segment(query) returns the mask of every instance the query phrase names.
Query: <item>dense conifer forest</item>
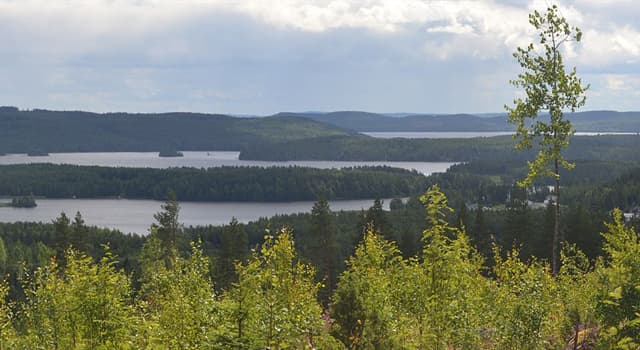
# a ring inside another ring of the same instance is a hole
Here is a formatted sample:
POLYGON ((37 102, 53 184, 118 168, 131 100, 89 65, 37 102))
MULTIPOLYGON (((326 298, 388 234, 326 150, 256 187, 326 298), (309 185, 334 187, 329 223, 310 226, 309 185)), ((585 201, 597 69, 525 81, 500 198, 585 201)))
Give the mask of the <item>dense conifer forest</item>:
POLYGON ((336 169, 320 169, 296 167, 226 167, 202 169, 190 168, 175 168, 167 169, 92 167, 67 165, 34 164, 30 165, 0 165, 0 195, 11 196, 35 195, 51 198, 95 198, 114 197, 163 200, 169 191, 174 191, 182 201, 311 201, 323 196, 328 199, 353 199, 383 197, 406 197, 417 192, 427 184, 424 176, 416 172, 387 167, 367 167, 336 169))

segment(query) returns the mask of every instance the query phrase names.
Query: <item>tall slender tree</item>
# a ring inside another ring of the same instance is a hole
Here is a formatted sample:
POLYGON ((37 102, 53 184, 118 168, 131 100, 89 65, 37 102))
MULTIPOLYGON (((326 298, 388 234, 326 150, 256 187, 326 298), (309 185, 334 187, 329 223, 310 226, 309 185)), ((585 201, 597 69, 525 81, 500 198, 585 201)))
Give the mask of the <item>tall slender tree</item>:
POLYGON ((565 159, 561 151, 568 146, 570 137, 574 132, 571 122, 563 116, 565 111, 575 112, 578 108, 584 105, 586 99, 585 92, 588 88, 577 75, 575 68, 566 70, 561 50, 562 46, 569 42, 581 42, 582 32, 576 27, 571 26, 561 14, 559 8, 555 5, 548 8, 545 14, 535 11, 529 15, 529 21, 538 33, 539 41, 536 45, 532 43, 524 48, 519 47, 513 55, 524 70, 512 83, 516 87, 523 89, 525 98, 515 98, 513 107, 505 106, 509 114, 509 122, 518 126, 514 138, 518 138, 515 148, 519 150, 531 148, 535 141, 539 150, 534 161, 528 162, 529 170, 526 178, 518 184, 523 187, 531 185, 536 178, 548 176, 555 180, 555 213, 556 217, 552 253, 552 272, 557 275, 559 266, 560 224, 560 168, 572 169, 574 165, 565 159), (541 112, 548 112, 549 121, 538 118, 541 112))
POLYGON ((56 252, 56 257, 60 266, 62 267, 66 266, 66 256, 65 252, 71 243, 71 237, 70 220, 68 216, 63 212, 61 212, 60 216, 56 218, 53 222, 54 228, 54 237, 56 252))
POLYGON ((236 282, 235 265, 238 261, 242 262, 246 257, 248 253, 248 237, 243 225, 241 225, 234 216, 229 224, 224 226, 220 240, 220 253, 217 265, 216 276, 216 288, 223 289, 227 289, 232 283, 236 282))
POLYGON ((337 256, 338 247, 336 239, 337 231, 333 214, 326 199, 322 196, 314 205, 311 212, 311 234, 312 238, 311 249, 309 253, 311 261, 317 268, 318 277, 324 282, 324 286, 320 291, 320 298, 322 302, 326 304, 329 300, 330 295, 336 285, 338 265, 337 256))
POLYGON ((182 231, 182 229, 178 219, 180 208, 174 191, 169 191, 166 202, 161 206, 162 210, 154 215, 155 220, 158 222, 157 231, 157 236, 161 242, 162 250, 162 256, 167 266, 171 266, 171 262, 175 258, 176 244, 177 237, 182 231))

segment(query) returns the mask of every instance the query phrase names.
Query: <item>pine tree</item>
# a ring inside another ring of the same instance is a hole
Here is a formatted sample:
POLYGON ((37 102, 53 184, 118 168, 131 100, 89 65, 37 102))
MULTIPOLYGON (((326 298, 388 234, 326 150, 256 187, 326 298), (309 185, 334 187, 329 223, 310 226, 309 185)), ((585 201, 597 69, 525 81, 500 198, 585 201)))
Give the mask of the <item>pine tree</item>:
POLYGON ((236 261, 243 262, 248 253, 248 236, 242 225, 233 217, 230 223, 223 228, 220 245, 220 251, 216 273, 216 286, 219 290, 226 289, 236 281, 235 268, 236 261))
POLYGON ((337 278, 338 260, 337 262, 338 248, 336 240, 337 230, 333 214, 326 199, 321 197, 314 205, 311 212, 310 244, 309 255, 311 262, 316 268, 319 279, 324 282, 324 286, 320 291, 320 299, 325 305, 329 300, 330 294, 335 287, 337 278))
POLYGON ((180 208, 179 204, 178 204, 175 192, 169 191, 166 202, 161 206, 162 210, 154 215, 154 219, 158 222, 156 234, 162 245, 162 258, 168 266, 171 266, 172 262, 176 257, 177 245, 177 237, 182 233, 182 228, 178 220, 180 208))
POLYGON ((56 257, 58 260, 59 266, 64 267, 66 263, 66 256, 65 252, 69 247, 71 243, 71 239, 70 220, 63 211, 58 218, 53 221, 54 229, 54 239, 56 251, 56 257))

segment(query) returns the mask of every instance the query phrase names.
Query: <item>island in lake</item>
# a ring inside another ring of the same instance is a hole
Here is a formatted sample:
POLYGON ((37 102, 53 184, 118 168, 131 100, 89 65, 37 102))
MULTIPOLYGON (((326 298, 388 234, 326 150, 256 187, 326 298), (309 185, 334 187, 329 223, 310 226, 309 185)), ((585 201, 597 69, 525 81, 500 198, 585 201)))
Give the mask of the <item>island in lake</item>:
POLYGON ((26 208, 34 208, 38 205, 37 204, 33 195, 30 195, 26 196, 21 196, 13 197, 11 201, 11 202, 4 203, 0 203, 0 207, 26 208))
POLYGON ((43 157, 49 156, 49 153, 45 152, 33 151, 34 152, 29 152, 26 154, 30 157, 43 157))
POLYGON ((182 152, 174 150, 165 150, 159 152, 159 157, 182 157, 184 156, 182 152))

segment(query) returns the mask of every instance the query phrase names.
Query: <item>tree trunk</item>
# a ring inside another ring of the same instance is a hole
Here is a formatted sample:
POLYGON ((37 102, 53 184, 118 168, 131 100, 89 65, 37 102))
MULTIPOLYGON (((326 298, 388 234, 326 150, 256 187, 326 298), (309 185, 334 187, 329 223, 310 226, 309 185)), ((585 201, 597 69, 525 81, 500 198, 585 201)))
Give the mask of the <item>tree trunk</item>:
POLYGON ((554 231, 552 253, 552 272, 554 276, 558 274, 559 270, 559 256, 560 234, 560 190, 559 167, 559 163, 557 157, 554 163, 556 176, 554 190, 556 198, 555 201, 555 214, 554 231))
POLYGON ((575 333, 574 338, 573 350, 578 350, 579 335, 579 331, 580 329, 579 325, 576 325, 575 333))

